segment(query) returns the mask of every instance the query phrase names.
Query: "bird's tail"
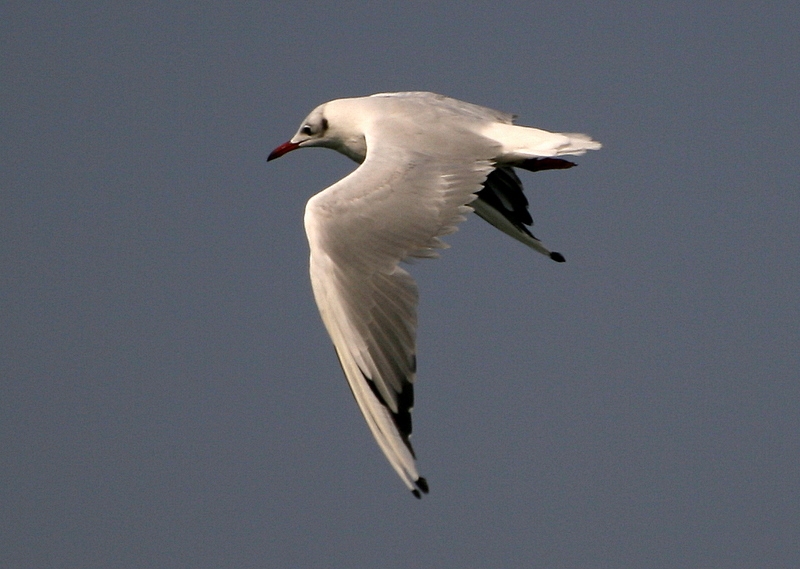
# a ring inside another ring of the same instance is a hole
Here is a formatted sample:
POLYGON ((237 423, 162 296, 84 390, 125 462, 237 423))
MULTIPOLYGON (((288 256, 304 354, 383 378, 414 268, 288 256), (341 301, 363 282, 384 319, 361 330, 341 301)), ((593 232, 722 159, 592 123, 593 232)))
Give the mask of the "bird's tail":
POLYGON ((582 155, 588 150, 595 150, 601 148, 601 144, 585 134, 575 133, 554 133, 534 128, 501 123, 493 123, 481 133, 501 145, 501 154, 496 158, 498 162, 511 164, 531 158, 540 157, 551 157, 565 155, 582 155))

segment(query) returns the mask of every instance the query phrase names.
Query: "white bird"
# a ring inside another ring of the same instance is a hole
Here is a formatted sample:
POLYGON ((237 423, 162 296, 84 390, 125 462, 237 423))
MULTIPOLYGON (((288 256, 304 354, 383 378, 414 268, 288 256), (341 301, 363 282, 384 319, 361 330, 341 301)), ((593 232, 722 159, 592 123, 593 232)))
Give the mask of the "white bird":
POLYGON ((411 443, 413 392, 416 368, 415 345, 418 293, 414 279, 398 264, 413 257, 436 258, 436 250, 447 246, 438 237, 451 233, 471 210, 502 231, 556 261, 564 262, 563 255, 550 251, 526 229, 532 222, 515 166, 531 171, 568 168, 575 165, 556 156, 579 155, 602 146, 585 134, 561 134, 511 124, 514 116, 430 92, 381 93, 367 97, 334 100, 314 108, 291 140, 277 147, 268 157, 270 161, 298 148, 319 146, 335 149, 360 164, 355 171, 307 201, 304 222, 310 248, 310 276, 314 297, 356 401, 376 441, 398 475, 417 498, 428 491, 427 481, 419 475, 411 443))

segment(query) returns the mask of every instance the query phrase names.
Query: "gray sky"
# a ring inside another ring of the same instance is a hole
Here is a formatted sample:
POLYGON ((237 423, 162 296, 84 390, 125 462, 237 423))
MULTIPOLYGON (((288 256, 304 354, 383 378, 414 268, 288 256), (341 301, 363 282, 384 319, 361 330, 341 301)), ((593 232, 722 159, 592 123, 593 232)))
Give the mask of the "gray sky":
POLYGON ((800 285, 800 175, 794 142, 800 129, 800 7, 795 3, 498 2, 484 4, 279 2, 15 3, 2 9, 0 229, 0 566, 9 568, 272 567, 531 567, 535 568, 800 567, 800 285), (537 236, 568 259, 563 266, 546 260, 473 216, 460 228, 441 259, 411 266, 421 290, 415 447, 432 492, 421 501, 413 499, 380 453, 353 401, 311 298, 302 217, 305 200, 354 168, 345 157, 323 150, 297 152, 267 166, 267 153, 290 137, 309 110, 328 99, 396 90, 431 90, 520 115, 519 122, 552 130, 589 132, 605 147, 580 159, 576 169, 525 175, 537 236))

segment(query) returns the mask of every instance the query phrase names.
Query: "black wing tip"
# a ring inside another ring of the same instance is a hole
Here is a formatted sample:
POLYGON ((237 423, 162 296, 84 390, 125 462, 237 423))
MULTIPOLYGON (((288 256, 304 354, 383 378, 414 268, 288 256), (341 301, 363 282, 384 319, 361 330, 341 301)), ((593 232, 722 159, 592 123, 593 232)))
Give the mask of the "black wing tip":
POLYGON ((551 252, 549 256, 550 258, 551 259, 557 262, 561 263, 565 262, 565 258, 564 257, 561 253, 555 252, 551 252))
POLYGON ((415 482, 417 488, 413 489, 412 493, 417 499, 421 499, 421 495, 420 491, 425 494, 428 494, 429 488, 427 481, 424 477, 419 477, 415 482))

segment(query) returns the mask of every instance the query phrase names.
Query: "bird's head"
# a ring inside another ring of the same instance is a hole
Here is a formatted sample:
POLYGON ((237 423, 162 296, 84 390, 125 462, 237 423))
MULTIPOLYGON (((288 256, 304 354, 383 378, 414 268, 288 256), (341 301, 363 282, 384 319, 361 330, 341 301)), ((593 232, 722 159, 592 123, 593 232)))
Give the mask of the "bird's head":
POLYGON ((322 105, 315 109, 307 116, 294 136, 287 142, 279 146, 269 154, 268 161, 278 158, 295 149, 305 147, 326 147, 336 150, 360 163, 364 160, 366 153, 366 146, 364 133, 357 115, 353 115, 347 99, 332 101, 322 105))

